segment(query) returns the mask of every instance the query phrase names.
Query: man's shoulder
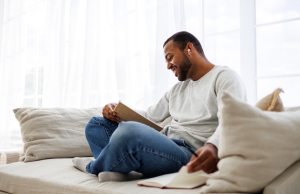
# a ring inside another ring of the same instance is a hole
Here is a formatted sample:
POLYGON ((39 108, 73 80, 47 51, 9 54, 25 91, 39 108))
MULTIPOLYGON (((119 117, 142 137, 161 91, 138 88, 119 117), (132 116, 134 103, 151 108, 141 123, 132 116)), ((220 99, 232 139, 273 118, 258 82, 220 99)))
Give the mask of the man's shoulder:
POLYGON ((227 79, 235 79, 239 77, 238 73, 232 69, 226 66, 217 66, 215 70, 215 72, 218 78, 219 77, 227 79))
POLYGON ((242 97, 240 98, 242 99, 246 99, 246 91, 245 86, 241 77, 238 73, 228 67, 225 66, 221 68, 217 77, 215 85, 215 90, 218 91, 227 91, 232 93, 233 95, 242 97))
POLYGON ((220 72, 224 72, 235 73, 235 71, 229 67, 227 66, 215 66, 214 68, 215 72, 220 73, 220 72))

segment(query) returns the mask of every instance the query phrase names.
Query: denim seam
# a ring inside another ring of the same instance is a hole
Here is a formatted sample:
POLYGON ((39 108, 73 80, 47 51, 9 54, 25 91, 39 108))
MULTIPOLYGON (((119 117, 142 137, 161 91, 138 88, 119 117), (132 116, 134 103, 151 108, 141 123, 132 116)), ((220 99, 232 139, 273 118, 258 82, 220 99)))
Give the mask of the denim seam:
POLYGON ((108 143, 110 138, 112 134, 109 134, 108 130, 109 132, 109 130, 106 126, 102 125, 105 130, 106 136, 107 134, 107 139, 108 139, 106 143, 108 143))
POLYGON ((143 149, 137 150, 133 150, 122 155, 118 161, 114 164, 112 166, 111 170, 112 170, 116 167, 120 165, 122 162, 126 161, 129 156, 133 154, 139 152, 137 151, 142 151, 148 153, 158 156, 163 157, 165 159, 167 159, 179 164, 180 165, 182 165, 182 163, 179 159, 168 154, 158 153, 154 151, 152 151, 152 148, 146 147, 141 148, 143 149))
POLYGON ((166 154, 162 152, 157 152, 153 151, 153 149, 149 147, 142 147, 144 148, 140 150, 143 150, 145 152, 155 154, 153 155, 161 156, 169 160, 172 160, 173 161, 181 164, 181 160, 179 158, 175 157, 174 156, 170 154, 166 154))

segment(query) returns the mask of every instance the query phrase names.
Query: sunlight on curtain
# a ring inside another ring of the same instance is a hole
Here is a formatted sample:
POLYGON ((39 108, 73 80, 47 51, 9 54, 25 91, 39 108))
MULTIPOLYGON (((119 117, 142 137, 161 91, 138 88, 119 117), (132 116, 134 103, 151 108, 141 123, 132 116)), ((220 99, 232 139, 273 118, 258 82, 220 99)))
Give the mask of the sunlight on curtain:
POLYGON ((205 0, 204 3, 204 39, 204 44, 206 48, 207 52, 207 57, 210 59, 214 59, 214 63, 217 65, 222 65, 230 67, 236 71, 240 72, 240 12, 240 0, 227 0, 225 4, 222 0, 205 0), (216 6, 221 4, 223 6, 216 6))
POLYGON ((98 107, 110 102, 116 102, 120 100, 138 109, 144 109, 156 101, 177 81, 173 74, 167 71, 163 55, 162 45, 167 37, 178 31, 187 30, 201 37, 201 14, 196 6, 201 6, 201 1, 194 0, 185 2, 178 0, 159 0, 153 1, 139 0, 0 0, 0 85, 1 89, 0 102, 1 106, 0 113, 0 150, 20 149, 21 145, 19 127, 11 109, 29 106, 38 107, 98 107))
POLYGON ((292 0, 225 0, 102 0, 0 0, 0 151, 17 149, 21 149, 21 138, 18 124, 12 112, 13 108, 30 106, 37 107, 98 107, 110 102, 116 102, 120 100, 137 109, 143 109, 156 102, 177 80, 166 68, 162 46, 166 38, 178 31, 185 30, 189 31, 199 38, 208 59, 214 64, 228 66, 240 73, 247 86, 249 99, 252 103, 277 87, 282 87, 285 91, 283 101, 286 106, 299 106, 299 93, 300 69, 298 56, 300 41, 299 37, 300 3, 292 0))

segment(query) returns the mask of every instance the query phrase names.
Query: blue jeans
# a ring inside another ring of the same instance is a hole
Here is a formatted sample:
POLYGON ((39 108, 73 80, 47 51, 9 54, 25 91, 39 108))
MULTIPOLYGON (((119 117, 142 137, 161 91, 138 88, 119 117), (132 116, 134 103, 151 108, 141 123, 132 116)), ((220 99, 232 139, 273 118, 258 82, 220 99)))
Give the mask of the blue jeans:
POLYGON ((95 160, 89 163, 86 168, 87 172, 97 175, 99 172, 108 171, 118 172, 126 174, 132 171, 134 171, 142 173, 144 177, 150 177, 176 172, 189 161, 192 155, 187 146, 183 140, 172 140, 150 127, 141 123, 131 121, 116 123, 101 117, 93 117, 86 126, 86 137, 95 160))

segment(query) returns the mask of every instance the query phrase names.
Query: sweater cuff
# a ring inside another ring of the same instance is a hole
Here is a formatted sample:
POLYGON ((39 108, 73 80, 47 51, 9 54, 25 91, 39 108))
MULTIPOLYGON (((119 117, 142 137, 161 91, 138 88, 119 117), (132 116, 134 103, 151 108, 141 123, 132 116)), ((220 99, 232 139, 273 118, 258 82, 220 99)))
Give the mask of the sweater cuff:
POLYGON ((218 128, 213 134, 207 141, 206 143, 210 143, 214 145, 215 147, 219 149, 219 133, 218 128))
POLYGON ((219 146, 218 142, 219 143, 217 139, 210 139, 205 143, 209 143, 212 144, 218 148, 219 150, 218 146, 219 146))

